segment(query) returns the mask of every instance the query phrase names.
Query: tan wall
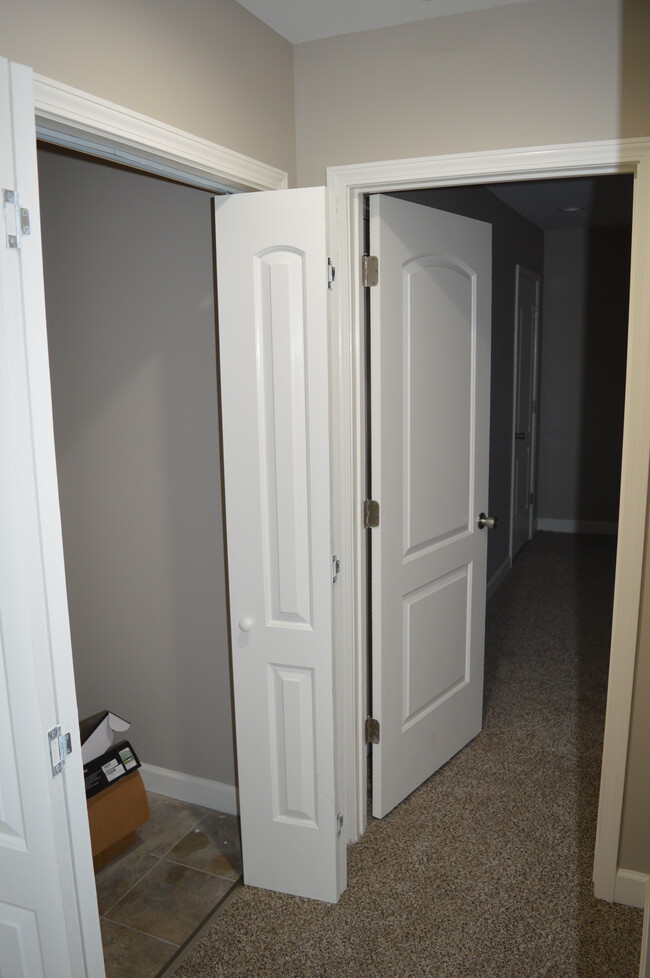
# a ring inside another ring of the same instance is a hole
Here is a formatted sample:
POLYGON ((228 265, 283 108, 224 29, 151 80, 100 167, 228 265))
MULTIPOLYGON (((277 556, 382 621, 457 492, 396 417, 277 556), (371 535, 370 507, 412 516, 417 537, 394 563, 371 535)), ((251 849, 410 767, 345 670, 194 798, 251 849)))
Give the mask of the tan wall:
POLYGON ((323 183, 326 166, 479 150, 650 134, 650 84, 646 45, 650 32, 650 4, 642 0, 535 0, 526 3, 305 43, 295 48, 297 149, 299 185, 323 183))
POLYGON ((635 688, 633 700, 621 840, 619 854, 619 865, 625 869, 650 874, 650 711, 648 707, 650 682, 650 517, 646 531, 645 566, 635 677, 635 688))
POLYGON ((289 172, 292 182, 295 171, 293 64, 291 44, 232 0, 1 0, 0 55, 30 66, 38 73, 99 96, 289 172))

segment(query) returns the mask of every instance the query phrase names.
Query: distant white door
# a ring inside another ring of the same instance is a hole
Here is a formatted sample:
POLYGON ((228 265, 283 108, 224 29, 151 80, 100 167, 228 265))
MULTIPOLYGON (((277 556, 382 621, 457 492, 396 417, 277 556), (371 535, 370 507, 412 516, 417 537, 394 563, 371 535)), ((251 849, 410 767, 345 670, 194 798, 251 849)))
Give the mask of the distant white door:
POLYGON ((515 385, 513 462, 512 475, 512 538, 511 553, 513 558, 524 544, 533 537, 534 483, 537 400, 537 345, 540 295, 540 276, 517 265, 516 276, 515 385))
POLYGON ((380 504, 380 526, 372 532, 372 636, 373 716, 380 721, 380 741, 373 749, 373 815, 382 817, 473 738, 482 728, 482 709, 487 531, 478 527, 477 516, 487 512, 488 476, 491 268, 491 225, 379 195, 370 197, 370 248, 379 259, 379 286, 371 290, 371 367, 372 495, 380 504))
POLYGON ((0 242, 0 742, 0 973, 7 978, 100 978, 104 973, 84 791, 74 692, 57 491, 43 297, 33 96, 30 70, 0 60, 0 185, 2 189, 4 218, 0 242), (63 774, 53 775, 47 732, 59 723, 71 734, 74 751, 63 774), (19 194, 19 206, 30 210, 32 234, 24 234, 25 219, 7 191, 19 194))
POLYGON ((226 518, 237 755, 245 884, 336 902, 343 884, 344 838, 339 831, 334 768, 332 637, 332 549, 330 535, 330 478, 327 213, 325 188, 227 196, 216 200, 217 277, 226 518))

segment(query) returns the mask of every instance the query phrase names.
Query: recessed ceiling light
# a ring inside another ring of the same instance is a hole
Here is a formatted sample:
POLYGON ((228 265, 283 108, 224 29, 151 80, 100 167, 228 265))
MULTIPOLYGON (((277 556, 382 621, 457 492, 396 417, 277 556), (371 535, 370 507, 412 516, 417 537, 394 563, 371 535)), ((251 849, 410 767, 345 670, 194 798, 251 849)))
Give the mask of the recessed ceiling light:
POLYGON ((561 212, 568 213, 574 213, 581 212, 585 210, 585 208, 581 206, 568 206, 557 209, 561 212))

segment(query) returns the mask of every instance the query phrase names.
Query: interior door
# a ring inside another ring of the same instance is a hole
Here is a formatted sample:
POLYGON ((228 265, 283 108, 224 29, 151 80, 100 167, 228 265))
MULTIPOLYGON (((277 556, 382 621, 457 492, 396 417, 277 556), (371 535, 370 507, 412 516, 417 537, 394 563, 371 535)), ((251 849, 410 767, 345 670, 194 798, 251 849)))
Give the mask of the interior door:
POLYGON ((0 178, 4 216, 0 247, 0 740, 0 974, 13 978, 59 978, 70 975, 100 977, 104 972, 83 782, 69 636, 52 426, 40 245, 34 106, 31 71, 0 59, 0 178), (61 774, 54 775, 47 732, 59 725, 71 735, 73 753, 61 774), (25 234, 26 219, 19 207, 30 210, 31 234, 25 234), (7 191, 18 194, 20 207, 7 191))
POLYGON ((370 198, 370 237, 372 253, 379 258, 379 286, 371 289, 371 395, 372 495, 381 508, 379 526, 372 530, 372 711, 380 726, 380 742, 373 746, 372 787, 374 817, 382 817, 471 740, 482 728, 482 709, 487 533, 476 520, 480 513, 487 514, 491 279, 491 225, 379 194, 370 198))
POLYGON ((226 518, 235 716, 244 877, 247 884, 335 902, 343 886, 344 841, 339 830, 334 767, 332 644, 332 553, 330 534, 330 477, 327 226, 325 188, 226 196, 216 200, 217 277, 226 518))
POLYGON ((513 495, 512 558, 533 535, 533 497, 535 456, 536 414, 537 330, 538 326, 540 279, 538 275, 517 265, 515 360, 515 405, 513 463, 513 495))

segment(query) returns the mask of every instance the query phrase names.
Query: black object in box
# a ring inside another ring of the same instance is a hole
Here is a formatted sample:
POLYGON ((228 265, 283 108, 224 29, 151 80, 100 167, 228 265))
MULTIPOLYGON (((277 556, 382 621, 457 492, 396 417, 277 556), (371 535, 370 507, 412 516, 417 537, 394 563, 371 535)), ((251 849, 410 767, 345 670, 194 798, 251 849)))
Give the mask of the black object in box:
POLYGON ((84 776, 86 797, 90 798, 128 774, 141 767, 141 763, 128 741, 120 741, 103 754, 84 765, 84 776))

